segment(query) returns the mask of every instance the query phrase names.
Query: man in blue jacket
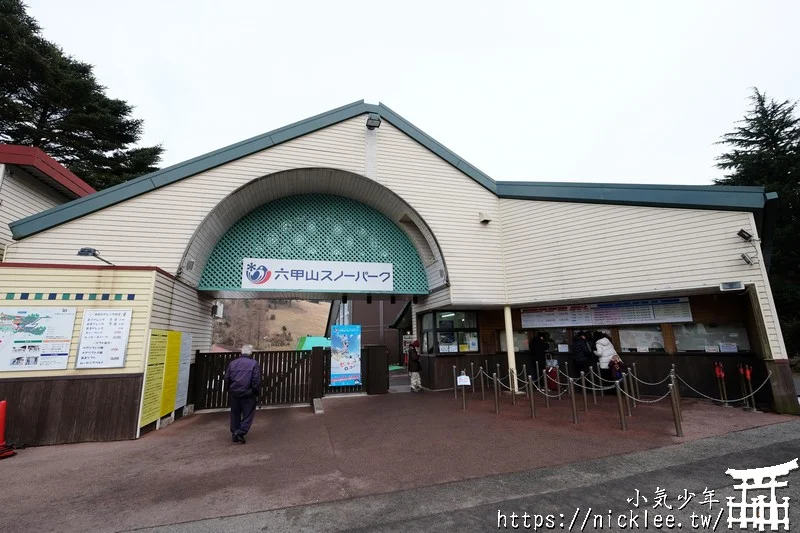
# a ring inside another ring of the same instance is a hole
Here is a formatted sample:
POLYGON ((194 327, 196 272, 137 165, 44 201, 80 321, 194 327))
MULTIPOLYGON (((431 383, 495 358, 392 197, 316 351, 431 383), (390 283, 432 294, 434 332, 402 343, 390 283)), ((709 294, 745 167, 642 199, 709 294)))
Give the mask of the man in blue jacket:
POLYGON ((253 345, 246 345, 242 347, 240 356, 229 363, 225 373, 225 385, 230 394, 231 414, 230 428, 233 442, 245 443, 244 437, 248 432, 253 422, 258 396, 262 382, 259 363, 252 358, 253 345))

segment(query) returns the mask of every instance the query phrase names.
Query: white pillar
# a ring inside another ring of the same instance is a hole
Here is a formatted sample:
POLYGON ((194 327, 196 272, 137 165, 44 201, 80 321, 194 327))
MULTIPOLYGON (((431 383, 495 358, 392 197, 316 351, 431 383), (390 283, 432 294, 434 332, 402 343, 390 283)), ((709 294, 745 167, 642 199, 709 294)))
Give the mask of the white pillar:
MULTIPOLYGON (((513 375, 516 375, 515 353, 511 310, 510 306, 505 306, 504 309, 505 334, 506 336, 507 354, 509 370, 513 371, 513 375)), ((512 393, 515 393, 518 389, 516 380, 509 384, 512 393)))

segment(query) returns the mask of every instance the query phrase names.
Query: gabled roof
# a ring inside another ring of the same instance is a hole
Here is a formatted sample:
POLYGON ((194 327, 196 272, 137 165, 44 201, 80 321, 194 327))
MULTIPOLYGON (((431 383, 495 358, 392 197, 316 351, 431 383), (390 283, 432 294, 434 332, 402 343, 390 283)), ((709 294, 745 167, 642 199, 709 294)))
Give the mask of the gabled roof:
POLYGON ((551 201, 747 211, 755 212, 758 222, 762 217, 762 210, 778 198, 772 193, 766 195, 762 187, 694 186, 644 185, 495 181, 404 119, 383 104, 374 105, 359 101, 347 105, 143 176, 9 224, 15 239, 21 239, 227 163, 363 114, 375 113, 479 184, 499 197, 551 201))
POLYGON ((6 144, 0 144, 0 164, 7 164, 19 167, 32 176, 38 179, 48 186, 70 199, 82 198, 97 191, 40 149, 36 147, 6 144))

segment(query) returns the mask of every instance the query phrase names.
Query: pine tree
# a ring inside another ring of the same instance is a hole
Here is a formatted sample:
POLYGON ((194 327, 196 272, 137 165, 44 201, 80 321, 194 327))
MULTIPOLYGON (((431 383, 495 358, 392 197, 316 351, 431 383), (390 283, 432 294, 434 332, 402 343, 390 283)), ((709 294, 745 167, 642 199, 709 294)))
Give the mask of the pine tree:
POLYGON ((134 147, 142 133, 143 121, 131 118, 133 107, 123 100, 109 98, 94 76, 92 66, 65 55, 61 48, 41 37, 41 29, 33 18, 28 15, 21 0, 0 0, 0 142, 39 147, 99 190, 155 170, 163 151, 162 146, 134 147))
POLYGON ((733 132, 724 135, 719 143, 730 147, 730 151, 718 157, 717 167, 728 172, 725 177, 714 181, 720 185, 753 185, 764 186, 767 192, 778 192, 779 206, 774 238, 770 278, 777 309, 789 354, 793 356, 800 355, 800 248, 795 244, 800 231, 800 120, 796 113, 797 102, 769 100, 766 94, 754 89, 750 99, 751 107, 733 132))

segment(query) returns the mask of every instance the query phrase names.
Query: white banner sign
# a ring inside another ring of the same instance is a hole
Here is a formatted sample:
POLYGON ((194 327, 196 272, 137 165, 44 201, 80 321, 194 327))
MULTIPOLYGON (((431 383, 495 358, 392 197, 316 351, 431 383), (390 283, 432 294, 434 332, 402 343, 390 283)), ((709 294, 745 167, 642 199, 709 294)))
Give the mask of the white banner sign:
POLYGON ((85 309, 83 316, 83 321, 75 368, 124 368, 126 351, 132 316, 132 310, 106 309, 85 309))
POLYGON ((186 405, 188 397, 189 376, 192 353, 191 349, 192 343, 192 333, 181 332, 180 355, 180 359, 178 375, 177 388, 176 396, 173 410, 177 410, 186 405))
POLYGON ((593 304, 541 307, 522 310, 522 328, 570 327, 683 322, 692 322, 692 316, 688 298, 666 298, 658 299, 614 302, 593 304))
POLYGON ((346 292, 350 291, 373 292, 392 292, 394 288, 393 267, 392 263, 373 263, 260 259, 244 258, 243 262, 242 279, 242 288, 258 290, 295 290, 329 292, 346 292))
POLYGON ((68 360, 76 313, 76 308, 34 307, 30 308, 0 308, 0 371, 61 370, 66 369, 68 360))

